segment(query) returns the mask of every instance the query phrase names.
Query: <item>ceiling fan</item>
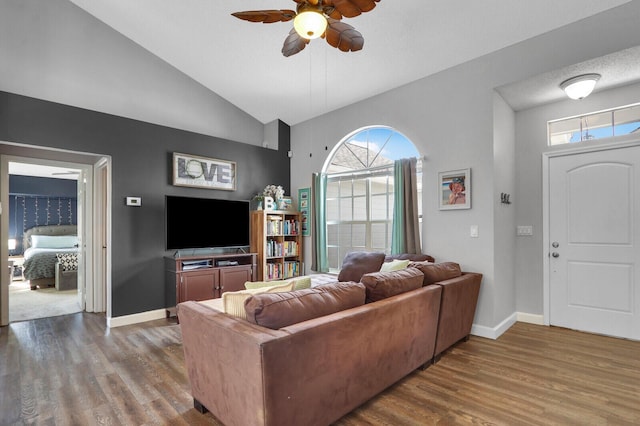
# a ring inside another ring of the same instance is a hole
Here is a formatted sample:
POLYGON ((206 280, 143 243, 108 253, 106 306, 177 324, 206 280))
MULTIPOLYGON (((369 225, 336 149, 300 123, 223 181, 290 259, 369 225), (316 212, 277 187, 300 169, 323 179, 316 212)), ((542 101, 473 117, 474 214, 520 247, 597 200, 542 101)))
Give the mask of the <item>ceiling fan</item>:
POLYGON ((364 43, 364 38, 356 29, 340 20, 344 17, 351 18, 373 9, 380 0, 293 0, 297 5, 296 11, 283 9, 275 10, 246 11, 231 13, 235 17, 252 22, 273 23, 294 20, 294 27, 290 32, 283 45, 282 52, 285 57, 291 56, 303 50, 311 39, 322 37, 332 46, 345 52, 362 50, 364 43))

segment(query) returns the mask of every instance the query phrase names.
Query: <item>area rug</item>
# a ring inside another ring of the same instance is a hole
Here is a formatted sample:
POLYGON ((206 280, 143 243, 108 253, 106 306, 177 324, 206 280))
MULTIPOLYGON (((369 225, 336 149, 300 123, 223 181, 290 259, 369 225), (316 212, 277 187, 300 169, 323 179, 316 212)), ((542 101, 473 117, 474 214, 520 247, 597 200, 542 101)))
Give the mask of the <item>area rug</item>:
POLYGON ((30 290, 29 281, 13 281, 9 287, 9 321, 12 322, 57 316, 81 312, 76 289, 60 291, 58 291, 53 287, 34 290, 30 290))

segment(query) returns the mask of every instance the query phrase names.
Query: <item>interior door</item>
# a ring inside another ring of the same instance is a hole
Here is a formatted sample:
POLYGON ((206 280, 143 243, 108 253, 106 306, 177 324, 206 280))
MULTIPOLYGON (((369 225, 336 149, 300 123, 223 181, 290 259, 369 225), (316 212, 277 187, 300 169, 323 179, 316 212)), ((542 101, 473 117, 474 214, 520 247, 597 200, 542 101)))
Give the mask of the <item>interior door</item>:
POLYGON ((640 340, 640 291, 638 282, 640 255, 640 146, 554 157, 549 159, 549 256, 550 324, 590 332, 640 340))

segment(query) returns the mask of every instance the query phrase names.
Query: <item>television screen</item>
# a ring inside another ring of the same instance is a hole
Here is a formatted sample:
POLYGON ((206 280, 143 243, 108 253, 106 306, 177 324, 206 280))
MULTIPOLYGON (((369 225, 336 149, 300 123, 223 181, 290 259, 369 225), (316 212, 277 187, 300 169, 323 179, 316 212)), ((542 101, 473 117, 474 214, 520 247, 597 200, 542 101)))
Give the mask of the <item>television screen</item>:
POLYGON ((249 246, 249 201, 243 201, 171 196, 166 196, 165 210, 166 232, 166 250, 179 249, 232 247, 249 246))

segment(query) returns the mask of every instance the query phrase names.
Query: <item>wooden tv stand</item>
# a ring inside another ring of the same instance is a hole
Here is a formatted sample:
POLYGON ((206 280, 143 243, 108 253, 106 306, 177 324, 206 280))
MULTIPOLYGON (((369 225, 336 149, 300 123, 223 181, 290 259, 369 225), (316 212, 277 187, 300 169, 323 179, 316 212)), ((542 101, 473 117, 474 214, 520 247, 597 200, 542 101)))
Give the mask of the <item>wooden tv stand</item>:
POLYGON ((226 291, 236 291, 245 289, 244 285, 245 281, 255 281, 257 276, 257 256, 255 252, 245 254, 218 254, 177 257, 165 257, 165 270, 167 318, 175 314, 175 308, 177 304, 188 300, 197 301, 218 298, 226 291))

